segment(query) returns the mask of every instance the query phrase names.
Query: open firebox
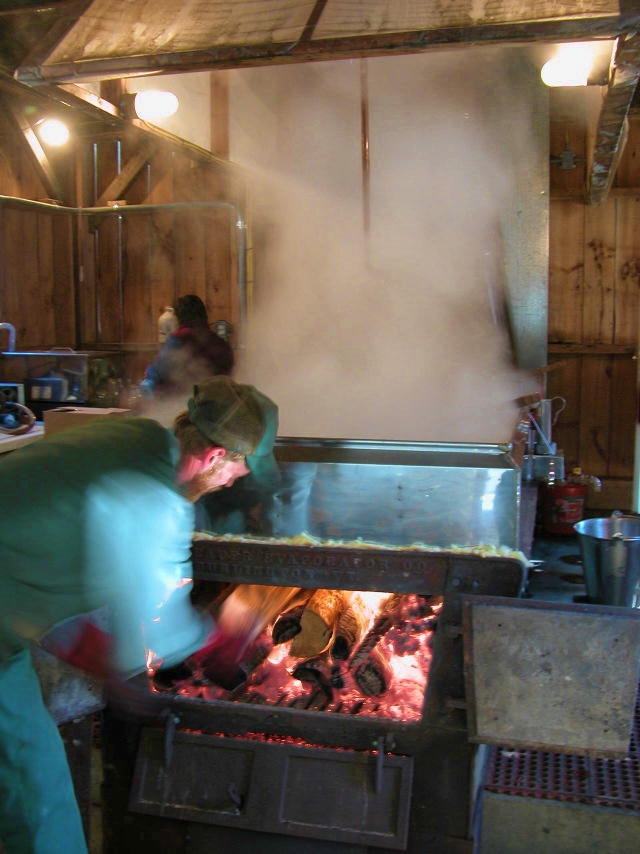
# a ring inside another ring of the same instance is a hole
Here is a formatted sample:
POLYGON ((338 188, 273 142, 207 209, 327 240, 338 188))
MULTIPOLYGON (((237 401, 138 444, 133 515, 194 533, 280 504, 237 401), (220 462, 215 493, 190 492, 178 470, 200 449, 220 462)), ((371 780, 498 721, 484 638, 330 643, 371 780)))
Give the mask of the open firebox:
POLYGON ((505 508, 518 515, 518 485, 507 452, 447 448, 441 459, 434 448, 369 448, 367 459, 348 448, 318 446, 316 462, 309 460, 310 442, 296 461, 291 443, 279 449, 284 483, 262 515, 262 529, 240 535, 200 533, 193 540, 195 590, 215 590, 219 602, 258 596, 273 606, 230 682, 216 683, 197 670, 155 690, 170 692, 173 703, 164 724, 143 726, 135 741, 135 757, 130 766, 127 826, 117 844, 134 844, 143 853, 148 828, 154 839, 180 840, 180 852, 294 851, 309 854, 349 854, 403 850, 413 853, 471 852, 480 770, 488 744, 510 744, 621 758, 627 750, 637 684, 640 620, 626 609, 589 606, 550 606, 521 599, 526 580, 526 561, 499 532, 517 537, 517 522, 505 508), (377 537, 353 538, 353 517, 378 520, 377 537), (428 502, 435 512, 423 514, 424 541, 415 535, 419 501, 428 502), (328 515, 327 482, 335 485, 334 517, 328 515), (455 491, 467 483, 457 505, 466 525, 457 524, 455 491), (350 487, 355 497, 348 513, 340 508, 350 487), (345 538, 327 539, 338 532, 343 517, 345 538), (395 494, 395 514, 386 506, 395 494), (431 534, 429 520, 440 515, 431 534))
MULTIPOLYGON (((145 729, 133 791, 132 807, 157 814, 244 829, 393 849, 406 849, 413 805, 413 823, 427 833, 465 837, 471 810, 470 778, 475 748, 468 741, 465 724, 461 594, 471 591, 517 597, 523 583, 524 566, 516 559, 410 551, 200 540, 194 541, 194 571, 197 579, 213 581, 234 578, 234 594, 261 574, 285 588, 308 592, 267 626, 242 662, 248 678, 227 690, 197 678, 176 683, 175 732, 145 729), (335 598, 344 603, 325 650, 313 646, 318 627, 304 644, 304 615, 335 606, 335 598), (368 612, 355 637, 344 624, 353 617, 354 605, 368 612)), ((265 598, 274 587, 264 586, 265 598)))

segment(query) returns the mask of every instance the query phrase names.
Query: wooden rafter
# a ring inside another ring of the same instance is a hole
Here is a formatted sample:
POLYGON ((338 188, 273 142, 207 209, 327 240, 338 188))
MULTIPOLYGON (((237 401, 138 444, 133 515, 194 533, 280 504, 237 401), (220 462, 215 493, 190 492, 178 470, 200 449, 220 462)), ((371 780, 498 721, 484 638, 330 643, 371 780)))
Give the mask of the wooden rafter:
POLYGON ((450 27, 331 38, 312 38, 323 5, 320 0, 297 38, 289 43, 269 41, 248 45, 213 45, 207 48, 164 53, 139 50, 126 55, 114 51, 113 55, 67 59, 57 62, 23 63, 15 72, 16 79, 29 85, 38 85, 48 82, 81 82, 140 75, 189 72, 354 58, 413 54, 435 49, 491 44, 526 44, 616 37, 640 23, 640 12, 580 18, 457 27, 450 27))
POLYGON ((45 61, 47 57, 56 46, 65 36, 91 4, 92 0, 54 0, 50 3, 26 4, 16 4, 11 8, 5 7, 0 14, 6 16, 20 17, 26 22, 26 26, 32 27, 38 34, 30 53, 21 60, 26 66, 31 67, 45 61), (25 13, 29 13, 30 18, 22 17, 25 13))
POLYGON ((640 75, 640 36, 632 35, 619 40, 612 67, 611 77, 600 113, 595 137, 594 148, 587 192, 587 203, 594 205, 604 202, 612 185, 620 156, 626 139, 627 117, 640 75))
POLYGON ((136 153, 130 158, 122 169, 105 190, 96 202, 96 207, 100 207, 105 206, 108 202, 122 198, 126 191, 133 182, 157 149, 157 142, 154 140, 149 140, 142 144, 136 153))
POLYGON ((50 199, 62 200, 64 197, 61 183, 34 130, 33 126, 22 110, 18 108, 11 99, 6 99, 3 103, 3 108, 8 119, 20 133, 21 137, 24 141, 28 152, 47 195, 50 199))

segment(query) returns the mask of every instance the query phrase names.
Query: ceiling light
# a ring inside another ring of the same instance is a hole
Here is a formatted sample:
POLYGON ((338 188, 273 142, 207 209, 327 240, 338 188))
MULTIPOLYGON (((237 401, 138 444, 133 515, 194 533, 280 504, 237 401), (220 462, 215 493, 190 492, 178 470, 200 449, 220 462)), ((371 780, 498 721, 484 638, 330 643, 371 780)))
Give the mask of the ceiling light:
POLYGON ((561 46, 558 53, 542 67, 541 74, 542 81, 548 86, 552 87, 569 86, 588 86, 589 77, 595 57, 595 49, 593 45, 588 43, 574 43, 561 46))
POLYGON ((58 146, 65 144, 69 138, 69 131, 66 125, 58 120, 50 119, 39 122, 36 127, 38 134, 43 142, 49 145, 58 146))
POLYGON ((135 94, 134 106, 136 114, 140 119, 150 121, 167 118, 175 114, 178 109, 179 103, 177 96, 173 92, 154 90, 147 90, 135 94))

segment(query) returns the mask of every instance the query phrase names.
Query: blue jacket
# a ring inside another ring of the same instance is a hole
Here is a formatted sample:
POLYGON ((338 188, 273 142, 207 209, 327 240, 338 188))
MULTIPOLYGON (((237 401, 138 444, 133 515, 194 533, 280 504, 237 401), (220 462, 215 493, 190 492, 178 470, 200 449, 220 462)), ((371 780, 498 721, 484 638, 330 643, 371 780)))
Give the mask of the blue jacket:
POLYGON ((191 576, 190 549, 194 526, 194 507, 181 497, 174 480, 179 451, 174 435, 153 420, 138 417, 105 419, 52 435, 0 459, 0 661, 67 619, 108 605, 117 667, 125 677, 144 670, 149 656, 171 666, 201 647, 212 626, 210 617, 199 614, 190 604, 191 576))

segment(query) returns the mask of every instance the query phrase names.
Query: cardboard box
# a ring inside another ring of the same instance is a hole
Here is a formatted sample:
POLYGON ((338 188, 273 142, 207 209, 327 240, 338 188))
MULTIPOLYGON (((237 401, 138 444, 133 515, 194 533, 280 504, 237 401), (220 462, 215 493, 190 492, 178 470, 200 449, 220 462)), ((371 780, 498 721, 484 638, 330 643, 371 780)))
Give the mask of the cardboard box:
POLYGON ((54 433, 94 421, 96 418, 113 417, 125 417, 133 415, 132 410, 120 408, 78 407, 66 406, 43 411, 43 420, 45 435, 50 435, 54 433))

